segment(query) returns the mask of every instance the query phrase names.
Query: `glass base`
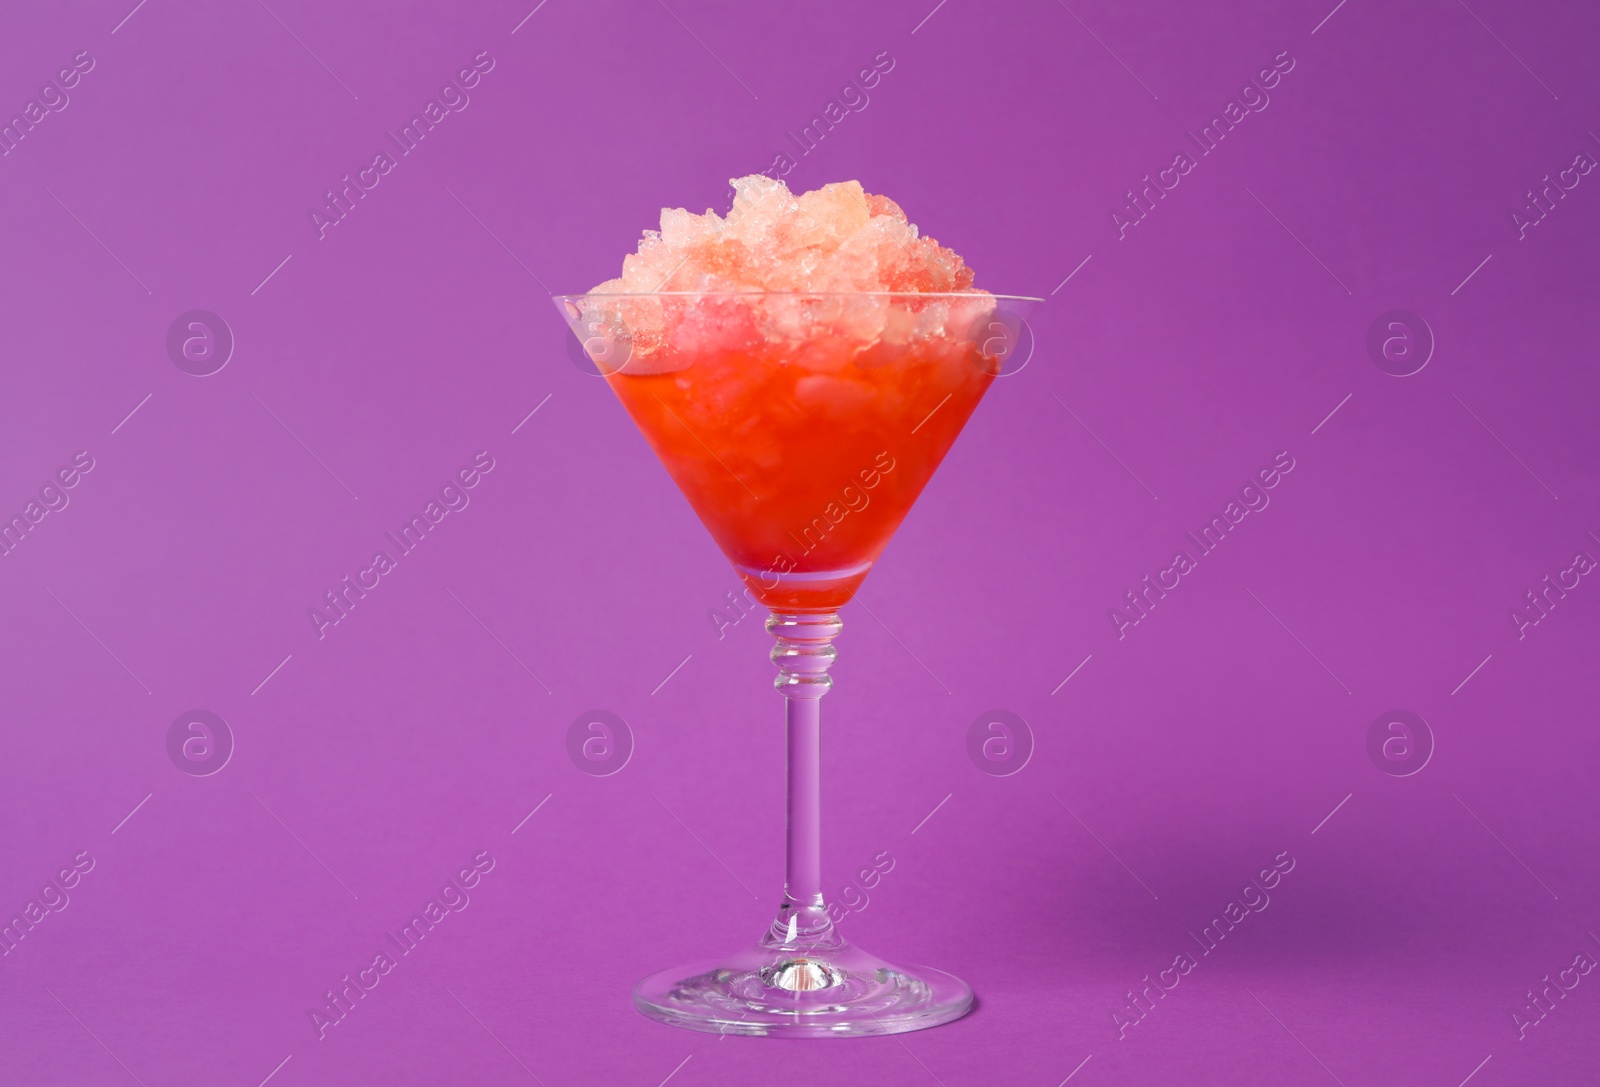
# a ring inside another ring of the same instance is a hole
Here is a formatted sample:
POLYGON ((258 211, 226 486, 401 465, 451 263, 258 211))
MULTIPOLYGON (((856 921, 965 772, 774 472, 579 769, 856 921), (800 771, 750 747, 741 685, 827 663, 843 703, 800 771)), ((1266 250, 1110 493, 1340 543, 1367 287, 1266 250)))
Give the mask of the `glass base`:
POLYGON ((974 997, 968 985, 954 976, 930 968, 902 969, 838 940, 836 947, 804 949, 756 946, 728 958, 660 972, 641 981, 634 991, 634 1004, 645 1015, 673 1026, 711 1033, 796 1037, 854 1036, 894 1034, 928 1028, 958 1019, 970 1010, 974 997))

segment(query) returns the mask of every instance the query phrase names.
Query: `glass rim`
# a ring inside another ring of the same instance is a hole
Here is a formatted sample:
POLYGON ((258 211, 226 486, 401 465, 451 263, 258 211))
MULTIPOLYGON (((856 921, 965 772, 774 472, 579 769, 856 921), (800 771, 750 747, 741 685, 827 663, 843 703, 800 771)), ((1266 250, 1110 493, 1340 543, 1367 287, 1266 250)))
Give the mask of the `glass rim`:
POLYGON ((984 290, 937 292, 901 291, 815 291, 707 290, 703 291, 603 292, 587 292, 551 295, 552 300, 559 302, 590 299, 691 298, 766 298, 897 298, 938 300, 951 299, 991 299, 1005 302, 1042 303, 1047 300, 1042 297, 991 293, 984 290))

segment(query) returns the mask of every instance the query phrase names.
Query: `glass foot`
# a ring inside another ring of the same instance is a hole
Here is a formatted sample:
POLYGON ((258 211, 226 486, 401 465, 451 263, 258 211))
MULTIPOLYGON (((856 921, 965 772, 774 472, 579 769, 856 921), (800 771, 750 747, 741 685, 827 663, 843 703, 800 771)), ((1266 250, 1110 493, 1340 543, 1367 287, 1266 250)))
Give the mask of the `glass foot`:
POLYGON ((757 946, 728 958, 660 972, 641 981, 633 993, 636 1007, 647 1016, 673 1026, 712 1033, 798 1037, 849 1036, 894 1034, 932 1027, 960 1018, 972 1007, 972 990, 957 977, 929 968, 903 969, 840 941, 834 947, 805 949, 757 946))

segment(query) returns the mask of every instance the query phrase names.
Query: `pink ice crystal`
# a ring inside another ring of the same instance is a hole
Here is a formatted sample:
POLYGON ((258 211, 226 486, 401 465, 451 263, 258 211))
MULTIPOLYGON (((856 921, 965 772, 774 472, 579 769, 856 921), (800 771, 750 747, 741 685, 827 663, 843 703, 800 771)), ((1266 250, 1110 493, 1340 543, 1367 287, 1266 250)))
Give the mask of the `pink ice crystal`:
POLYGON ((659 231, 646 230, 636 252, 624 258, 622 275, 593 288, 590 303, 604 323, 627 331, 630 374, 681 369, 699 352, 745 348, 759 342, 793 345, 796 362, 838 366, 839 350, 819 343, 820 338, 854 340, 856 361, 864 366, 898 353, 913 343, 957 338, 970 329, 976 316, 993 308, 989 294, 972 288, 973 273, 958 254, 922 234, 892 199, 866 193, 858 181, 837 182, 795 197, 781 180, 754 175, 731 181, 736 197, 727 217, 664 208, 659 231), (961 294, 969 298, 895 298, 888 295, 961 294), (606 294, 634 296, 605 301, 606 294), (761 297, 732 297, 756 291, 761 297))
POLYGON ((796 197, 782 181, 756 174, 731 181, 737 195, 726 219, 708 209, 702 217, 681 209, 663 209, 660 231, 646 231, 636 253, 625 257, 622 276, 597 286, 592 293, 628 293, 738 291, 830 292, 956 292, 970 289, 974 275, 957 254, 921 234, 892 199, 865 193, 858 181, 836 182, 796 197))

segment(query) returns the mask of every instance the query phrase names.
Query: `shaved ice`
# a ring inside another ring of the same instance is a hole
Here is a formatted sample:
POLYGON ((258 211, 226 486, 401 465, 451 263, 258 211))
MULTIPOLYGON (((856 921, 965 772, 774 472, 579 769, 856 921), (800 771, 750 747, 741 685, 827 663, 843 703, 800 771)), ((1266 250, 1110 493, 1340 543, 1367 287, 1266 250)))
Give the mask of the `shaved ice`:
POLYGON ((646 231, 636 253, 625 257, 622 276, 595 287, 592 294, 624 293, 762 291, 803 292, 958 292, 970 290, 974 276, 959 255, 924 236, 892 199, 865 193, 858 181, 837 182, 795 197, 783 181, 754 175, 731 181, 736 197, 726 219, 710 210, 699 216, 682 209, 663 209, 660 231, 646 231))
POLYGON ((766 344, 791 347, 789 361, 826 371, 850 364, 883 365, 912 345, 954 347, 994 305, 991 296, 972 287, 974 274, 958 254, 920 232, 894 200, 865 192, 858 181, 837 182, 797 196, 782 181, 754 175, 731 181, 736 197, 726 217, 671 208, 662 210, 659 230, 645 230, 636 252, 625 257, 621 276, 596 286, 584 300, 585 315, 607 338, 624 343, 625 374, 660 373, 685 368, 696 355, 766 344))

